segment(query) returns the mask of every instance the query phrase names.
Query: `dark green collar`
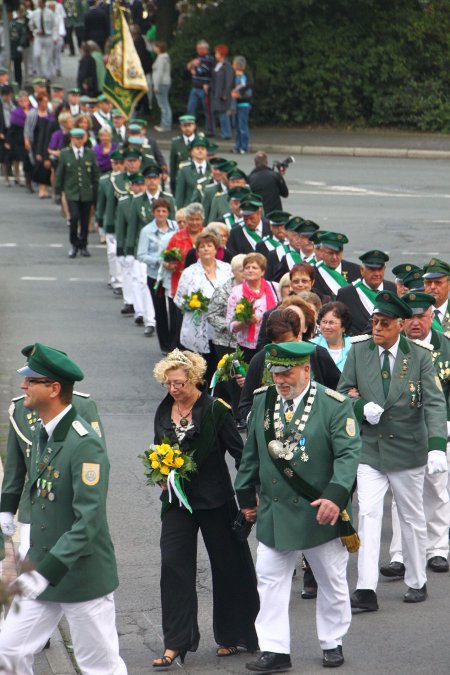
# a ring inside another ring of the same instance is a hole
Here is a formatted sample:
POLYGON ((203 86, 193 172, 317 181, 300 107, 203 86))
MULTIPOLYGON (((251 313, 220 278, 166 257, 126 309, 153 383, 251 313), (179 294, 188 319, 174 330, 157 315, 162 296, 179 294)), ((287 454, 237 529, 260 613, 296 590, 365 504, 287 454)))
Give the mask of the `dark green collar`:
MULTIPOLYGON (((411 351, 408 342, 407 338, 402 334, 400 336, 399 349, 405 354, 409 353, 411 351)), ((369 347, 373 351, 377 345, 374 343, 373 336, 370 340, 369 347)))
POLYGON ((57 425, 52 435, 53 440, 56 442, 60 442, 64 441, 71 426, 73 422, 77 416, 77 412, 73 404, 72 407, 69 411, 61 420, 57 425))
POLYGON ((432 328, 431 331, 431 340, 430 342, 432 346, 433 346, 435 350, 439 350, 440 348, 440 341, 439 332, 437 331, 432 328))

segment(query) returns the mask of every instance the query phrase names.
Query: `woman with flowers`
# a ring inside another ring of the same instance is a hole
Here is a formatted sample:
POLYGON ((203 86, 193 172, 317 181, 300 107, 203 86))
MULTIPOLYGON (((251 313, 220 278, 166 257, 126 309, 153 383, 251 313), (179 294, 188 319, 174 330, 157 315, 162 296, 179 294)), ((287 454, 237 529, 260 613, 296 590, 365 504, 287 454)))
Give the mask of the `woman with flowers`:
POLYGON ((197 536, 200 529, 210 559, 213 591, 213 623, 215 639, 218 645, 217 656, 224 657, 237 653, 238 646, 253 651, 258 647, 254 623, 259 605, 254 568, 248 544, 237 540, 232 532, 231 525, 237 514, 233 488, 225 459, 225 451, 230 452, 238 468, 242 452, 242 441, 227 406, 219 400, 213 400, 207 393, 203 380, 207 364, 200 355, 176 349, 154 367, 154 375, 157 381, 167 388, 167 394, 156 411, 154 424, 156 449, 152 445, 148 461, 161 466, 162 508, 161 543, 161 589, 162 621, 165 651, 162 657, 153 661, 153 668, 168 669, 178 656, 183 661, 187 651, 197 651, 200 635, 197 620, 196 572, 197 552, 197 536), (195 470, 188 473, 182 482, 183 499, 173 498, 170 502, 165 477, 173 470, 183 471, 182 458, 195 463, 195 470), (166 463, 159 458, 167 457, 166 463))
POLYGON ((206 378, 209 382, 215 370, 216 361, 212 345, 214 330, 206 320, 209 301, 215 290, 232 277, 231 268, 229 264, 216 259, 216 254, 220 244, 218 235, 211 231, 204 231, 197 236, 196 247, 199 256, 197 262, 184 270, 181 276, 174 302, 183 312, 183 317, 180 336, 180 342, 186 348, 199 353, 203 355, 207 362, 207 369, 206 378))
POLYGON ((255 353, 262 317, 264 313, 277 305, 279 301, 279 291, 278 284, 274 282, 269 282, 264 279, 264 275, 266 267, 266 259, 261 253, 249 253, 245 258, 243 263, 244 273, 244 282, 234 287, 229 296, 226 320, 243 351, 247 362, 249 362, 255 353))

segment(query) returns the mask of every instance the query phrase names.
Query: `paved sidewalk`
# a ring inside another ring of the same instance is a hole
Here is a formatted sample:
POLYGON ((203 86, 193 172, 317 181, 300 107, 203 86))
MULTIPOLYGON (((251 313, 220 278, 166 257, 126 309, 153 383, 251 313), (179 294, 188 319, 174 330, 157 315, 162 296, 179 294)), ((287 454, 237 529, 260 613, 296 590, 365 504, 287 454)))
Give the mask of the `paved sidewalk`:
MULTIPOLYGON (((75 669, 65 647, 64 642, 59 629, 57 629, 51 637, 51 645, 49 649, 43 651, 35 657, 34 668, 34 675, 76 675, 75 669)), ((6 583, 10 583, 16 578, 17 574, 16 558, 19 541, 19 527, 13 538, 8 538, 5 542, 6 556, 3 565, 2 578, 6 583)), ((0 486, 3 479, 3 466, 0 459, 0 486)))

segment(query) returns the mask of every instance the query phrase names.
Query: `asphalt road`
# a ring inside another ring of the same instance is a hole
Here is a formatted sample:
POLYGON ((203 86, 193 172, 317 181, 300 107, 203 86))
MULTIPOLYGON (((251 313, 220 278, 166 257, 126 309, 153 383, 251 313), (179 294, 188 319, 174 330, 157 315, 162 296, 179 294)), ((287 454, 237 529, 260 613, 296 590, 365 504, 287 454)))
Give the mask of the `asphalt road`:
MULTIPOLYGON (((20 347, 38 340, 66 350, 82 367, 87 376, 80 389, 91 393, 97 402, 105 426, 111 463, 109 506, 110 523, 118 559, 121 583, 116 595, 118 626, 122 653, 132 675, 143 675, 150 671, 152 658, 163 653, 159 593, 159 491, 145 486, 139 455, 152 440, 153 413, 164 392, 152 379, 152 367, 160 357, 156 339, 144 339, 142 330, 120 315, 121 304, 107 287, 106 250, 98 244, 98 235, 91 235, 91 259, 68 260, 68 230, 56 206, 49 201, 41 201, 19 188, 7 189, 0 185, 0 387, 1 421, 5 421, 9 398, 19 393, 20 377, 14 371, 23 364, 20 347)), ((292 196, 283 204, 287 210, 318 222, 323 228, 345 232, 350 238, 346 256, 353 260, 363 251, 377 246, 390 252, 392 265, 407 260, 419 263, 434 253, 450 260, 450 242, 448 236, 450 190, 446 184, 449 164, 437 161, 302 157, 287 173, 292 196)), ((437 675, 449 673, 448 614, 450 575, 433 575, 429 580, 429 601, 417 606, 402 604, 403 583, 381 580, 379 588, 380 612, 355 617, 344 645, 346 672, 353 675, 382 673, 399 675, 431 671, 437 675)), ((244 673, 247 655, 217 660, 211 622, 211 582, 205 550, 200 543, 198 569, 199 621, 202 638, 198 653, 188 655, 183 669, 185 673, 244 673)), ((314 618, 315 602, 300 600, 300 577, 294 580, 291 606, 293 673, 322 673, 320 649, 316 638, 314 618)), ((352 556, 349 566, 350 588, 354 588, 357 556, 352 556)), ((386 561, 389 529, 387 520, 384 528, 382 559, 386 561)), ((248 170, 251 159, 245 156, 239 164, 248 170)), ((255 551, 255 538, 251 534, 251 547, 255 551)))

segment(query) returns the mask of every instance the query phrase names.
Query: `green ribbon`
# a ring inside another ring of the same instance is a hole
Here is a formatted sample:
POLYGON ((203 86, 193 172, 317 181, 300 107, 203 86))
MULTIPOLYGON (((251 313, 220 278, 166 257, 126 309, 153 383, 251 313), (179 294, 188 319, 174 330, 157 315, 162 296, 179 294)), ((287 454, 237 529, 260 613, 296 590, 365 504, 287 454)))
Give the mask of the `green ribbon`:
POLYGON ((362 278, 355 283, 354 284, 355 289, 360 289, 373 304, 375 304, 375 300, 378 293, 378 291, 375 291, 367 286, 363 283, 362 278))
POLYGON ((262 237, 255 231, 250 229, 245 225, 244 224, 243 228, 248 235, 257 243, 258 243, 262 241, 262 237))

